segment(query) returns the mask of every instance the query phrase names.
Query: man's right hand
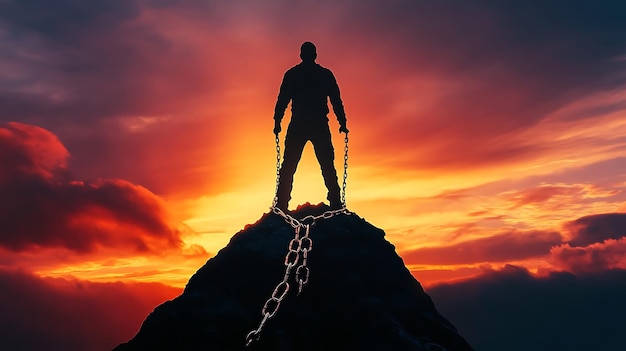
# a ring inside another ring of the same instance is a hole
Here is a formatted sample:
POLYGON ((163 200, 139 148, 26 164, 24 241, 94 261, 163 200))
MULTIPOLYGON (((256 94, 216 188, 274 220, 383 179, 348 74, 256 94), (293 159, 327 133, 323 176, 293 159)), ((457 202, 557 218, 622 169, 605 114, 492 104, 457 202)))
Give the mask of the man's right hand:
POLYGON ((276 135, 280 133, 282 129, 280 123, 275 123, 275 124, 274 128, 273 133, 276 135))

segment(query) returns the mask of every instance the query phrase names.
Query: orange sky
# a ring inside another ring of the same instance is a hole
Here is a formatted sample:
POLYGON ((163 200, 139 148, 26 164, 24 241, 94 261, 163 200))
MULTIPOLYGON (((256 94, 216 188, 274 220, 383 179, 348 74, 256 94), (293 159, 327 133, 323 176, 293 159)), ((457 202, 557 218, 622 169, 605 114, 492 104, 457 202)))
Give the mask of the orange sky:
MULTIPOLYGON (((12 229, 0 241, 1 266, 24 270, 40 277, 74 278, 92 282, 157 282, 178 288, 237 232, 269 210, 274 191, 275 163, 272 113, 283 72, 299 62, 298 51, 303 40, 317 44, 319 64, 332 69, 339 83, 350 129, 350 161, 347 195, 347 207, 384 231, 417 279, 425 285, 473 276, 512 263, 538 273, 585 270, 584 260, 594 253, 608 257, 602 268, 626 268, 626 261, 618 255, 626 246, 625 233, 611 233, 576 247, 571 242, 585 235, 596 219, 573 222, 587 216, 626 212, 626 87, 623 83, 625 52, 616 44, 599 45, 594 36, 607 35, 595 21, 580 29, 565 20, 556 24, 538 20, 530 26, 544 34, 540 36, 514 21, 519 19, 501 8, 476 6, 447 9, 437 5, 362 2, 241 2, 218 1, 205 4, 186 2, 157 5, 141 1, 105 11, 81 9, 92 22, 84 22, 65 12, 42 14, 41 28, 17 17, 0 27, 0 40, 16 50, 0 57, 3 112, 0 123, 0 157, 7 166, 0 174, 0 183, 10 191, 4 206, 13 210, 0 224, 12 229)), ((325 188, 310 144, 297 170, 291 206, 325 201, 325 188)), ((336 168, 341 169, 343 144, 333 115, 329 116, 337 157, 336 168)))
MULTIPOLYGON (((334 70, 341 89, 351 132, 348 207, 384 230, 423 284, 479 272, 482 267, 514 262, 532 268, 551 269, 548 245, 532 255, 492 260, 487 252, 468 254, 460 248, 511 232, 517 243, 538 240, 535 233, 560 233, 547 242, 556 245, 567 238, 560 226, 585 215, 625 211, 621 194, 625 179, 619 168, 605 175, 602 164, 618 164, 625 155, 622 137, 626 131, 623 104, 626 92, 622 87, 574 87, 561 89, 552 99, 540 95, 542 79, 523 76, 512 52, 495 52, 503 58, 475 62, 465 69, 457 67, 463 59, 452 56, 449 49, 434 41, 412 47, 404 34, 388 35, 401 28, 386 28, 382 33, 366 26, 357 31, 359 23, 338 37, 332 29, 341 28, 341 16, 327 16, 323 6, 306 15, 328 31, 301 25, 284 32, 269 21, 279 9, 257 9, 265 14, 239 14, 236 6, 219 5, 220 13, 213 22, 183 10, 143 8, 138 16, 112 29, 105 45, 86 42, 84 50, 103 53, 107 45, 119 50, 135 45, 133 52, 147 61, 129 64, 128 70, 137 80, 124 83, 132 93, 118 102, 124 111, 93 121, 95 127, 63 125, 48 127, 68 149, 65 155, 47 153, 72 174, 72 179, 97 183, 99 179, 124 179, 157 197, 168 217, 164 220, 177 232, 181 241, 177 253, 136 256, 113 258, 105 250, 93 256, 33 263, 39 275, 69 275, 93 280, 139 279, 183 286, 190 274, 228 242, 229 237, 268 210, 274 191, 274 151, 271 114, 283 72, 298 61, 298 46, 305 38, 318 44, 318 62, 334 70), (436 263, 417 256, 421 249, 445 246, 462 250, 457 253, 442 251, 438 254, 468 256, 451 264, 436 263), (148 30, 168 44, 165 56, 155 51, 163 44, 140 41, 131 31, 148 30), (194 244, 207 251, 191 261, 187 253, 194 244), (385 41, 375 41, 387 33, 385 41)), ((292 204, 324 201, 325 190, 311 147, 307 146, 296 176, 292 204)), ((38 93, 68 104, 82 95, 71 89, 103 79, 100 75, 70 74, 62 80, 42 81, 38 93)), ((340 167, 342 144, 333 115, 331 122, 340 167)), ((117 231, 115 222, 105 218, 99 226, 110 225, 109 232, 117 231)), ((119 89, 113 81, 105 83, 105 92, 119 89)), ((89 213, 84 221, 93 221, 98 214, 89 213)), ((487 51, 489 43, 475 43, 487 51)), ((541 72, 543 67, 524 68, 541 72)))

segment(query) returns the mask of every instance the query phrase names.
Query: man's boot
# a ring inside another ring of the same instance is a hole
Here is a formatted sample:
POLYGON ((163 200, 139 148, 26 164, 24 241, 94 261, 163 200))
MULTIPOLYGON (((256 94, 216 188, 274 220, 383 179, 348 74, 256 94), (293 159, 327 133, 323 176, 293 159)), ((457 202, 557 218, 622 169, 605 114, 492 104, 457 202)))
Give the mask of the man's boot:
POLYGON ((343 206, 339 195, 330 195, 329 193, 328 199, 330 203, 330 208, 334 210, 335 209, 341 209, 343 206))
POLYGON ((283 212, 287 213, 288 211, 288 201, 283 200, 279 198, 277 202, 276 207, 282 210, 283 212))

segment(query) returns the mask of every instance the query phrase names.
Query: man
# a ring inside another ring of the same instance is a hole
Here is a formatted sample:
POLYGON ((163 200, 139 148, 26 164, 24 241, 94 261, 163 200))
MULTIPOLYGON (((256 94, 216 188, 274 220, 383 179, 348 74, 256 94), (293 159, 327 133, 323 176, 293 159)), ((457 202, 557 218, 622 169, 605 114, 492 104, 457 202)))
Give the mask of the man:
POLYGON ((333 73, 315 62, 317 56, 315 44, 306 41, 301 47, 300 56, 302 62, 285 72, 275 108, 274 118, 275 122, 274 134, 278 134, 281 130, 281 121, 287 106, 291 100, 292 117, 287 130, 284 157, 279 174, 279 183, 277 195, 277 207, 286 211, 291 197, 293 178, 304 147, 307 141, 311 141, 328 191, 327 199, 329 200, 331 208, 341 208, 340 189, 338 185, 336 170, 334 166, 334 150, 332 144, 327 115, 329 111, 327 100, 331 102, 335 114, 340 125, 339 132, 348 133, 344 108, 340 96, 340 92, 333 73))

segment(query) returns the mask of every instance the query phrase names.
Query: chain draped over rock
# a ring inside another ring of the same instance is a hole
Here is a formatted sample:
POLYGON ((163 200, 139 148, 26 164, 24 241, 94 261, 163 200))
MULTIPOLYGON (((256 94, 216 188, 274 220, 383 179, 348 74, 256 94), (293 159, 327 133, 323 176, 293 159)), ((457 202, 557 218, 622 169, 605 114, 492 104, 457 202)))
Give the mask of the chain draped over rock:
POLYGON ((346 132, 344 140, 345 144, 344 149, 344 168, 342 190, 341 196, 342 208, 333 210, 329 210, 317 216, 310 215, 298 220, 278 207, 278 189, 280 181, 280 147, 278 134, 275 135, 276 147, 276 187, 274 200, 270 209, 274 213, 280 216, 294 229, 295 233, 294 238, 290 241, 284 263, 285 267, 285 273, 282 280, 277 284, 269 299, 267 299, 262 309, 261 313, 263 317, 258 327, 247 334, 246 339, 246 346, 250 345, 254 342, 259 340, 262 330, 269 319, 273 318, 276 314, 282 302, 291 288, 289 281, 295 266, 295 280, 298 285, 298 290, 297 295, 300 295, 304 286, 308 283, 309 279, 310 271, 307 265, 308 256, 313 247, 313 242, 310 236, 311 227, 315 224, 317 220, 328 219, 341 214, 351 215, 352 213, 346 208, 346 191, 348 160, 348 135, 346 132), (304 230, 304 235, 301 235, 304 230))

